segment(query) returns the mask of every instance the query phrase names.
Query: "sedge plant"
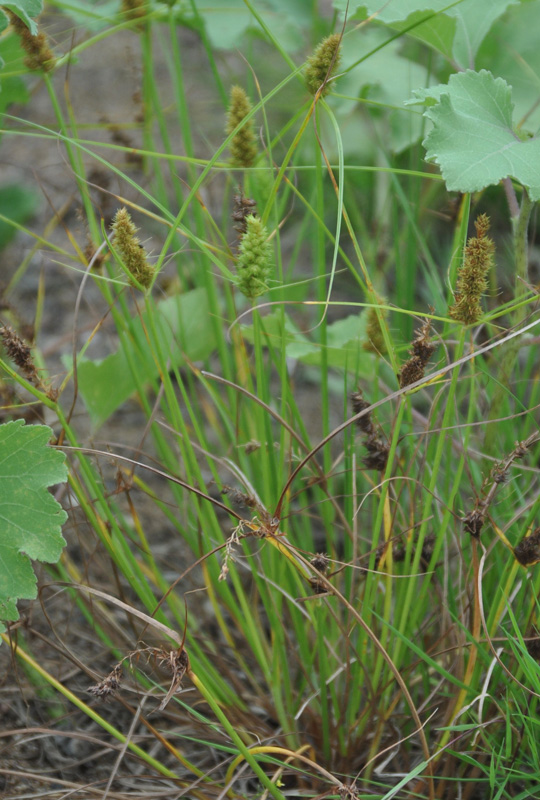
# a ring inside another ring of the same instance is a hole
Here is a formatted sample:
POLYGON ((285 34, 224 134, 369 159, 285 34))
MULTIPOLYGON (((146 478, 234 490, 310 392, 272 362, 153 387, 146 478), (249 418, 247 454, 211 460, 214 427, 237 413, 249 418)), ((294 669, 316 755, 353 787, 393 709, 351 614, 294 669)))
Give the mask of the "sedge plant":
MULTIPOLYGON (((13 59, 5 66, 47 97, 47 113, 38 120, 30 105, 4 118, 3 145, 30 149, 35 140, 61 154, 67 189, 77 197, 76 216, 42 215, 26 226, 12 220, 23 246, 4 292, 2 398, 5 417, 18 418, 30 408, 55 431, 53 445, 67 455, 68 489, 56 493, 68 513, 62 558, 41 573, 39 596, 8 629, 1 650, 24 670, 27 694, 49 686, 57 704, 43 724, 59 739, 88 724, 89 760, 101 738, 108 749, 106 793, 139 775, 149 794, 167 791, 174 797, 505 798, 530 796, 540 781, 537 753, 538 652, 538 436, 537 290, 528 268, 529 222, 539 191, 529 173, 476 174, 473 182, 452 172, 443 126, 464 104, 440 55, 423 48, 414 30, 437 14, 433 11, 394 30, 382 20, 348 21, 344 2, 335 2, 334 29, 316 8, 288 19, 303 45, 283 41, 259 3, 245 0, 246 28, 235 39, 218 14, 198 3, 146 2, 68 7, 52 0, 45 5, 58 26, 54 46, 38 64, 19 15, 7 30, 13 59), (129 120, 114 118, 114 92, 106 116, 88 120, 70 89, 71 76, 89 59, 128 41, 138 106, 129 120), (404 70, 403 61, 430 87, 446 82, 425 114, 398 98, 400 81, 370 93, 365 65, 404 70), (24 339, 18 306, 36 268, 36 252, 48 252, 67 299, 53 296, 46 273, 39 287, 34 336, 24 339), (69 314, 68 335, 46 345, 46 316, 55 300, 69 314), (211 115, 197 101, 196 83, 211 99, 211 115)), ((504 82, 491 84, 480 67, 457 75, 487 105, 504 82)), ((32 725, 13 724, 12 736, 31 736, 32 725)), ((69 781, 82 791, 83 778, 70 771, 69 781)))

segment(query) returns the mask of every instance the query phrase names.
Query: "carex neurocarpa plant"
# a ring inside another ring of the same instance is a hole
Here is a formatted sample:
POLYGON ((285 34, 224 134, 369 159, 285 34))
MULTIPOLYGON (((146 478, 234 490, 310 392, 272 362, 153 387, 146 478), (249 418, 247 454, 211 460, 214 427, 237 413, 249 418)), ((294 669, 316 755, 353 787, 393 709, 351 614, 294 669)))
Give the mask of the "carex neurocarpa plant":
MULTIPOLYGON (((483 435, 505 335, 498 327, 513 310, 512 298, 501 312, 495 293, 480 302, 494 276, 494 248, 482 207, 475 213, 477 237, 468 238, 469 199, 463 199, 455 226, 417 225, 403 189, 413 189, 422 215, 421 162, 408 174, 397 156, 388 167, 396 188, 381 205, 382 173, 367 181, 343 160, 340 111, 341 32, 330 33, 302 66, 299 53, 283 73, 260 76, 271 61, 253 50, 253 70, 223 65, 200 27, 196 58, 211 58, 212 120, 201 115, 191 83, 198 71, 184 59, 174 4, 129 3, 106 30, 112 44, 120 24, 140 58, 142 84, 132 119, 100 123, 100 140, 78 134, 76 105, 62 109, 55 81, 45 78, 74 189, 80 194, 80 209, 61 246, 64 268, 82 273, 70 296, 72 348, 65 347, 60 399, 49 393, 44 358, 26 367, 6 348, 26 388, 54 414, 55 435, 71 459, 69 532, 85 531, 48 578, 61 581, 101 658, 90 662, 82 644, 75 657, 90 672, 78 686, 79 709, 119 739, 137 724, 147 768, 194 796, 319 795, 464 797, 471 777, 487 787, 493 752, 508 752, 523 787, 536 768, 526 754, 533 729, 522 716, 535 711, 534 663, 537 530, 534 488, 537 444, 528 413, 537 401, 533 354, 523 360, 523 381, 512 388, 492 458, 482 453, 483 435), (133 715, 107 727, 105 696, 133 715), (89 436, 78 420, 89 413, 94 427, 114 415, 114 426, 89 436), (432 268, 421 283, 414 240, 432 268), (453 287, 446 279, 456 251, 463 254, 453 287), (123 447, 128 414, 137 414, 129 449, 123 447), (163 69, 175 101, 163 103, 163 69), (394 287, 413 284, 410 304, 394 287), (447 248, 439 270, 436 257, 441 237, 447 248), (157 63, 156 40, 168 57, 157 63), (118 123, 129 140, 119 146, 118 123), (90 312, 83 303, 93 283, 90 312)), ((284 49, 267 26, 264 45, 273 56, 284 49)), ((509 759, 496 765, 501 785, 510 778, 509 759)), ((43 589, 44 609, 53 608, 52 592, 43 589)), ((50 232, 43 233, 49 247, 60 247, 50 232)), ((444 209, 447 199, 425 192, 444 209)))

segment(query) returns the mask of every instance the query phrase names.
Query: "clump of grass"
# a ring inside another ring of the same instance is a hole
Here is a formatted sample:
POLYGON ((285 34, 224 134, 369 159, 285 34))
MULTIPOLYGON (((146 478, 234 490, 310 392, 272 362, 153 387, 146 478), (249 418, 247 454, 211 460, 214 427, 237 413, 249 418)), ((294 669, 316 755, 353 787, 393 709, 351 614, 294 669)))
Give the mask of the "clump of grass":
MULTIPOLYGON (((152 222, 167 232, 157 264, 167 278, 143 302, 110 272, 85 269, 103 265, 102 250, 77 238, 100 242, 100 228, 86 193, 90 175, 76 152, 76 121, 62 119, 62 103, 53 103, 81 196, 86 225, 67 229, 65 254, 76 253, 85 273, 80 289, 103 293, 103 303, 71 303, 86 319, 74 320, 73 384, 78 405, 71 424, 57 406, 55 425, 74 448, 68 502, 79 504, 68 525, 89 522, 74 556, 70 541, 63 560, 50 570, 88 621, 91 671, 104 677, 90 691, 91 699, 122 703, 121 724, 129 708, 164 693, 151 713, 133 717, 154 739, 130 735, 127 746, 182 793, 206 800, 229 793, 242 800, 253 796, 254 779, 275 800, 294 796, 380 799, 400 790, 413 797, 455 799, 517 778, 519 796, 540 780, 534 752, 537 697, 519 694, 536 679, 508 650, 501 656, 515 680, 494 664, 491 643, 506 637, 505 616, 515 609, 519 631, 530 629, 528 651, 538 657, 534 610, 539 588, 535 570, 524 581, 521 566, 536 564, 538 502, 535 470, 509 470, 538 441, 529 435, 531 416, 540 400, 534 348, 522 348, 523 379, 514 386, 516 402, 530 413, 497 423, 503 454, 484 480, 481 435, 492 394, 493 361, 467 349, 466 331, 446 317, 446 272, 435 255, 463 236, 465 221, 441 237, 431 229, 432 191, 414 195, 419 214, 410 214, 409 194, 422 169, 413 147, 405 160, 387 154, 395 187, 383 212, 370 180, 386 179, 363 149, 336 170, 337 182, 325 184, 336 153, 327 150, 327 119, 340 139, 339 95, 313 113, 313 102, 291 109, 283 89, 299 77, 290 58, 290 73, 276 93, 256 45, 249 60, 262 82, 267 160, 259 159, 250 100, 239 86, 232 90, 227 131, 240 127, 231 144, 231 162, 206 145, 224 132, 206 129, 190 99, 196 68, 185 86, 175 2, 152 3, 140 41, 145 116, 142 132, 147 170, 137 184, 96 142, 106 180, 97 183, 146 205, 152 222), (87 455, 87 426, 76 428, 96 389, 108 404, 118 390, 130 394, 136 418, 136 457, 114 445, 87 455), (411 338, 409 321, 424 310, 429 296, 448 362, 446 377, 416 393, 394 391, 396 371, 401 389, 421 378, 434 352, 429 321, 411 338), (356 443, 343 400, 358 380, 377 407, 378 420, 361 390, 351 396, 366 469, 356 469, 356 443), (246 304, 231 287, 254 300, 271 285, 275 262, 280 295, 270 309, 237 314, 246 304), (154 41, 166 48, 175 103, 163 108, 154 41), (96 333, 116 348, 104 374, 93 350, 96 333), (349 335, 358 323, 358 306, 370 306, 364 347, 349 335), (477 540, 489 521, 506 547, 483 547, 477 540), (332 296, 327 293, 330 249, 350 273, 332 272, 332 296), (140 665, 143 655, 169 673, 151 678, 140 665), (91 604, 83 591, 84 582, 110 591, 91 604), (168 640, 156 646, 141 645, 148 628, 168 640), (393 353, 412 338, 409 354, 400 370, 393 353), (376 262, 390 230, 394 257, 376 262), (461 520, 473 538, 459 536, 459 508, 473 509, 461 520), (348 247, 335 220, 335 210, 348 227, 348 247), (231 215, 240 239, 231 257, 231 215), (106 609, 107 602, 129 615, 129 624, 106 609), (182 156, 176 150, 176 122, 182 129, 182 156), (186 647, 171 647, 183 625, 186 647), (389 301, 377 297, 373 285, 387 287, 389 301), (130 703, 116 695, 129 680, 130 703), (431 267, 422 277, 416 267, 424 257, 431 267), (94 652, 106 650, 106 661, 94 665, 94 652), (240 187, 235 169, 251 170, 240 187), (224 746, 231 766, 221 768, 224 746), (274 185, 262 192, 261 175, 274 185), (393 309, 390 328, 383 305, 393 309), (522 511, 528 516, 514 537, 522 511)), ((146 291, 155 285, 155 274, 126 207, 116 213, 110 245, 131 285, 146 291)), ((327 94, 339 64, 339 35, 322 42, 304 75, 312 97, 327 94)), ((478 270, 460 275, 453 319, 478 321, 482 290, 478 270)), ((211 12, 197 6, 209 69, 202 79, 224 114, 228 103, 220 67, 203 24, 211 12)), ((480 217, 464 261, 477 265, 489 251, 488 224, 480 217)), ((134 144, 116 124, 106 124, 114 142, 127 152, 134 144)), ((24 647, 22 629, 14 626, 6 645, 24 647)), ((377 130, 384 134, 385 110, 377 103, 377 130)), ((150 5, 124 2, 126 15, 150 5)), ((41 646, 29 625, 23 635, 41 646)), ((95 150, 84 141, 85 161, 95 150)), ((55 693, 65 690, 51 675, 55 693)), ((126 729, 112 734, 125 743, 126 729)))

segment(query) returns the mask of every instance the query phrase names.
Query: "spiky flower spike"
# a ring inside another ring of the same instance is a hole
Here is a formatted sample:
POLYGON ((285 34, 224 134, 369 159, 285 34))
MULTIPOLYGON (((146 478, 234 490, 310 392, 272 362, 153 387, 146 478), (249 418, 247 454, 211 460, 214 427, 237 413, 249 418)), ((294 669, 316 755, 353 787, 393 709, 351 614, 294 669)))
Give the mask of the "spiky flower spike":
POLYGON ((138 229, 132 221, 127 209, 123 207, 117 211, 111 226, 114 236, 114 245, 120 254, 125 267, 133 277, 132 286, 140 285, 146 289, 151 285, 154 275, 154 268, 148 263, 146 252, 140 243, 136 233, 138 229))
MULTIPOLYGON (((379 434, 377 426, 373 422, 371 414, 366 414, 355 422, 364 435, 363 442, 367 452, 363 459, 364 466, 368 469, 376 469, 380 471, 385 471, 389 453, 389 446, 379 434)), ((370 404, 364 398, 361 389, 351 395, 351 403, 353 412, 355 415, 369 408, 370 404)))
MULTIPOLYGON (((257 156, 257 148, 252 119, 249 119, 232 139, 229 146, 234 166, 245 168, 252 166, 257 156)), ((228 136, 244 119, 251 110, 252 106, 244 89, 238 86, 232 86, 230 94, 230 102, 228 110, 226 132, 228 136)))
POLYGON ((428 319, 419 330, 410 350, 409 349, 410 357, 404 364, 398 374, 399 384, 401 389, 423 378, 425 369, 436 347, 429 339, 431 324, 428 319))
POLYGON ((243 294, 252 299, 264 293, 268 287, 266 282, 272 270, 272 248, 268 240, 267 230, 258 217, 250 215, 245 218, 246 232, 242 237, 239 247, 239 254, 236 264, 238 276, 238 287, 243 294))
POLYGON ((54 70, 56 59, 49 46, 47 38, 42 32, 34 36, 23 21, 15 14, 8 9, 5 10, 9 17, 13 29, 20 38, 22 49, 26 52, 27 56, 24 60, 25 65, 32 71, 39 71, 48 72, 54 70))
POLYGON ((6 325, 0 325, 0 334, 4 346, 8 356, 19 368, 26 378, 38 388, 42 389, 43 385, 38 373, 32 357, 31 349, 12 328, 6 325))
POLYGON ((480 298, 487 288, 487 276, 493 265, 495 247, 491 238, 487 236, 490 225, 490 219, 485 213, 476 218, 475 225, 477 236, 469 238, 465 249, 464 262, 458 273, 457 290, 454 305, 448 310, 451 317, 468 325, 476 323, 482 317, 482 309, 480 303, 480 298))
MULTIPOLYGON (((316 48, 313 54, 309 59, 304 74, 306 86, 311 95, 315 95, 323 85, 336 71, 340 61, 340 46, 341 38, 340 34, 332 34, 324 39, 316 48)), ((330 91, 330 84, 326 83, 320 93, 322 97, 330 91)))

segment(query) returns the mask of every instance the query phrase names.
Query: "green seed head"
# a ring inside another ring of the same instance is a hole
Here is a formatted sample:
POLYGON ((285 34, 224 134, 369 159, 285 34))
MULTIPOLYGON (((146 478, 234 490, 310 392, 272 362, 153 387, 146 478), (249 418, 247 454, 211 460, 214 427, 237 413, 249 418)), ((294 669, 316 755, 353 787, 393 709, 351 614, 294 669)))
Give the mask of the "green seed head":
POLYGON ((268 287, 266 282, 272 270, 272 249, 268 239, 267 231, 258 217, 250 214, 246 219, 246 231, 241 240, 239 247, 239 254, 236 265, 238 277, 238 287, 243 294, 252 299, 264 293, 268 287))
MULTIPOLYGON (((257 146, 251 118, 243 126, 233 138, 229 146, 234 166, 245 168, 253 165, 257 155, 257 146)), ((228 135, 241 123, 250 112, 252 107, 245 90, 238 86, 233 86, 230 95, 230 102, 228 110, 226 131, 228 135)))
POLYGON ((340 60, 340 46, 341 38, 340 34, 332 34, 324 39, 316 48, 313 54, 309 59, 304 74, 306 86, 311 95, 315 95, 324 84, 324 87, 320 93, 322 97, 330 91, 330 85, 326 83, 338 68, 340 60))
POLYGON ((154 268, 148 263, 146 251, 140 244, 136 235, 137 229, 125 207, 117 211, 111 227, 114 234, 114 245, 120 254, 125 267, 133 277, 132 286, 142 285, 146 290, 151 285, 154 275, 154 268))

